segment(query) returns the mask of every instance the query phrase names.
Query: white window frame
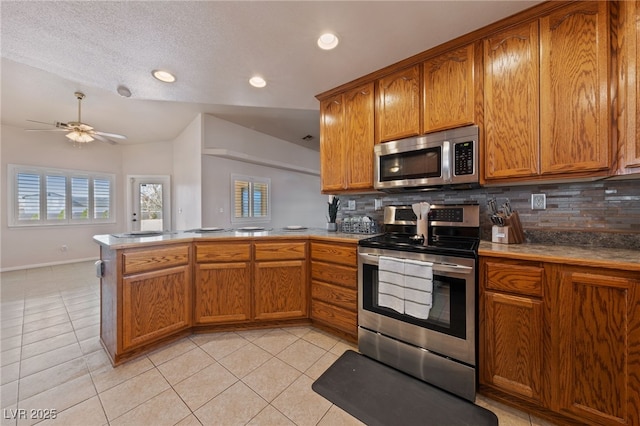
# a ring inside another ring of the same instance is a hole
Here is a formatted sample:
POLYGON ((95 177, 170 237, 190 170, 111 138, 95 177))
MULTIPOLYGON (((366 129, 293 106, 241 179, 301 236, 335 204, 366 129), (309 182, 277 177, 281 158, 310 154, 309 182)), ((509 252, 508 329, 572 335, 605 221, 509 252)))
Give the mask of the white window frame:
POLYGON ((8 227, 23 227, 56 226, 108 224, 116 223, 115 198, 116 175, 112 174, 77 170, 8 164, 7 194, 8 222, 8 227), (40 180, 39 219, 35 220, 21 220, 19 216, 19 207, 17 181, 18 174, 29 174, 38 175, 40 180), (46 180, 47 176, 60 176, 65 178, 65 219, 47 219, 47 195, 46 180), (74 219, 72 205, 73 198, 71 184, 72 178, 88 179, 87 219, 74 219), (95 218, 95 211, 94 183, 96 179, 109 181, 109 218, 95 218))
POLYGON ((230 208, 231 223, 237 224, 256 223, 263 223, 271 221, 271 194, 272 190, 271 185, 271 179, 237 174, 231 174, 230 197, 230 208), (249 198, 250 202, 249 211, 250 217, 236 217, 235 213, 236 211, 235 188, 237 181, 245 182, 249 182, 250 192, 249 198), (266 184, 267 188, 267 216, 253 217, 253 207, 252 203, 253 197, 253 185, 256 183, 266 184))

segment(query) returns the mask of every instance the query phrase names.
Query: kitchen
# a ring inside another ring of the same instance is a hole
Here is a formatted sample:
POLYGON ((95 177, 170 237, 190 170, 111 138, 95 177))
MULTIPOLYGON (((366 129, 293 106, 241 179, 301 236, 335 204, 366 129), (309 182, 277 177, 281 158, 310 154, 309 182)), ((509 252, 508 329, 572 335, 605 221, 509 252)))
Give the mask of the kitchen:
MULTIPOLYGON (((611 234, 611 230, 617 231, 627 239, 623 245, 631 248, 638 237, 633 225, 637 223, 637 192, 633 180, 599 180, 594 182, 556 183, 531 183, 514 186, 494 186, 466 191, 446 191, 431 193, 403 195, 389 195, 382 193, 366 195, 354 194, 339 195, 343 201, 355 200, 354 216, 369 215, 381 223, 381 211, 375 208, 376 200, 381 199, 382 204, 409 204, 413 202, 427 200, 432 203, 475 200, 483 207, 493 195, 499 199, 510 198, 515 209, 520 212, 523 226, 536 241, 544 243, 560 238, 567 238, 566 228, 598 232, 575 232, 570 235, 572 245, 578 237, 585 244, 592 243, 595 237, 600 245, 606 246, 619 241, 618 234, 611 234), (546 194, 547 210, 534 210, 530 208, 530 194, 546 194), (548 232, 561 228, 563 232, 548 232)), ((84 152, 72 151, 58 167, 78 168, 77 164, 87 164, 107 162, 118 165, 118 174, 125 175, 133 173, 163 174, 172 163, 175 186, 181 174, 187 181, 194 175, 202 182, 219 182, 219 176, 205 178, 204 173, 214 173, 216 165, 206 168, 200 178, 197 168, 179 169, 179 165, 192 163, 173 161, 177 158, 183 159, 194 158, 200 163, 200 141, 192 136, 203 132, 206 136, 209 126, 233 127, 236 132, 248 132, 213 117, 203 116, 198 118, 181 134, 179 148, 168 143, 160 146, 154 152, 158 161, 146 156, 143 164, 138 164, 140 156, 128 155, 142 149, 133 146, 124 148, 124 153, 114 153, 106 147, 87 147, 84 152)), ((4 138, 19 140, 22 146, 33 147, 29 152, 41 152, 47 157, 54 157, 55 149, 27 140, 21 130, 3 128, 3 162, 5 161, 7 145, 4 138)), ((10 241, 5 242, 5 235, 17 234, 5 228, 3 235, 3 263, 5 255, 22 255, 22 259, 35 255, 34 248, 10 241)), ((196 208, 196 217, 183 224, 190 227, 218 225, 212 215, 218 211, 214 205, 209 208, 196 208), (197 216, 202 215, 200 222, 197 216)), ((322 213, 311 226, 323 226, 326 197, 319 196, 316 188, 315 210, 322 213)), ((186 200, 175 199, 177 210, 182 206, 193 205, 194 199, 186 192, 173 191, 176 196, 185 195, 186 200)), ((491 225, 486 215, 482 215, 481 231, 484 240, 490 240, 491 225)), ((69 244, 71 251, 76 250, 80 255, 73 253, 57 253, 58 258, 73 255, 78 258, 84 253, 89 253, 96 248, 78 249, 76 244, 69 244)), ((118 232, 123 229, 114 227, 110 229, 101 226, 98 232, 92 230, 90 235, 118 232)), ((9 161, 20 164, 31 163, 24 152, 21 157, 9 161)), ((28 239, 33 238, 32 230, 21 230, 19 238, 28 239)), ((283 223, 273 224, 273 228, 299 222, 288 218, 283 223)), ((340 220, 352 213, 342 210, 340 220)), ((36 265, 46 261, 33 261, 36 265)), ((278 157, 274 156, 271 161, 278 161, 278 157)), ((17 145, 13 151, 21 151, 17 145)), ((120 185, 119 193, 125 192, 120 185)), ((50 231, 41 230, 36 232, 45 233, 50 231)), ((175 229, 186 229, 185 225, 175 229)), ((176 212, 177 224, 180 219, 176 212)), ((207 202, 203 197, 202 204, 207 202)))

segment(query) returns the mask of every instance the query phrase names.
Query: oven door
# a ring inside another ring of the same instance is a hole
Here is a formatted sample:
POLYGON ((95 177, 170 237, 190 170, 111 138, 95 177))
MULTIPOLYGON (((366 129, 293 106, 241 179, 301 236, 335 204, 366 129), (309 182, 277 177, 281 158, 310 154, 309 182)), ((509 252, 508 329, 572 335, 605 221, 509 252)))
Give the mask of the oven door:
POLYGON ((454 258, 443 256, 434 256, 391 250, 359 249, 358 291, 359 306, 358 317, 359 326, 395 339, 474 366, 476 362, 475 349, 475 292, 476 274, 475 259, 467 258, 454 258), (399 258, 410 258, 433 263, 433 303, 427 319, 419 319, 378 305, 378 257, 381 255, 399 258))

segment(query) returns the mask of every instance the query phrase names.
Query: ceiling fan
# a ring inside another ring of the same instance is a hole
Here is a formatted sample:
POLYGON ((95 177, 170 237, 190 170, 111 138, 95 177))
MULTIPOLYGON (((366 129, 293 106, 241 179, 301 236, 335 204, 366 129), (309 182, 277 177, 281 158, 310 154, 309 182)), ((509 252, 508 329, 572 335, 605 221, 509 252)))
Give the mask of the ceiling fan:
MULTIPOLYGON (((66 123, 57 121, 53 123, 54 129, 27 129, 27 131, 59 131, 68 132, 65 136, 75 143, 87 143, 96 140, 113 144, 117 144, 117 142, 111 139, 126 139, 126 136, 118 134, 98 131, 87 124, 81 121, 81 103, 85 96, 82 92, 75 92, 74 94, 78 100, 78 117, 77 121, 71 121, 66 123)), ((32 120, 26 120, 28 121, 43 124, 52 125, 48 123, 32 120)))

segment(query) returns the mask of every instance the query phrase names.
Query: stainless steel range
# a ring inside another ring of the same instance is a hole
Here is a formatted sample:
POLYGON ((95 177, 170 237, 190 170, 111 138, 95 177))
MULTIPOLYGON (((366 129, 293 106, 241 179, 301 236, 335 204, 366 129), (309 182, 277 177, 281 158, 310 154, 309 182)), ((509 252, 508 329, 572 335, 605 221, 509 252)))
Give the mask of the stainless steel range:
POLYGON ((431 205, 428 214, 423 223, 418 219, 411 206, 389 206, 385 208, 385 234, 361 240, 358 249, 358 294, 359 352, 471 401, 475 401, 476 385, 476 291, 479 236, 479 206, 475 204, 453 205, 431 205), (427 230, 425 235, 417 235, 418 229, 427 230))

